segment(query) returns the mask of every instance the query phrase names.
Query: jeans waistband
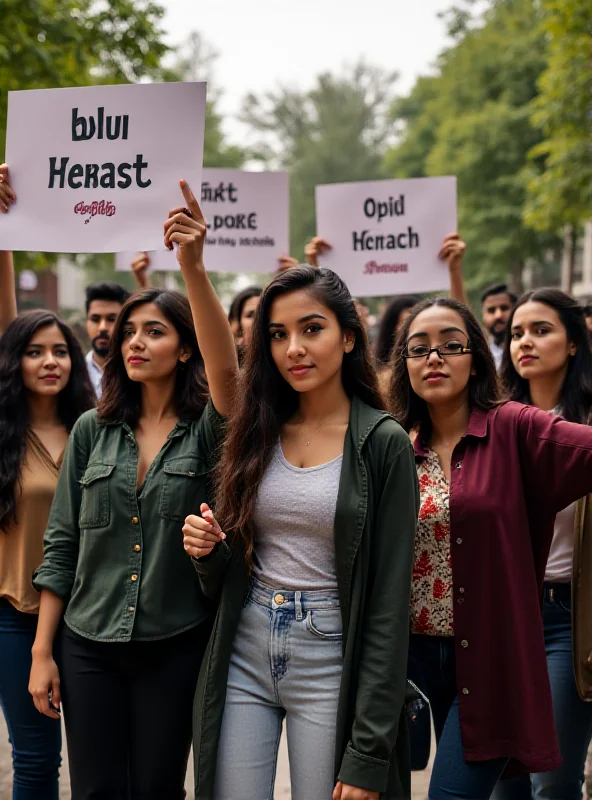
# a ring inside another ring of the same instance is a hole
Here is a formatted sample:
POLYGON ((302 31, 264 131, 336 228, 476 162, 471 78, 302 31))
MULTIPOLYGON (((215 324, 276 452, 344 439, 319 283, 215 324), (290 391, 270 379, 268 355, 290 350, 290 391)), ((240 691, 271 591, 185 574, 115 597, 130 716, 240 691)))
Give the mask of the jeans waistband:
POLYGON ((546 582, 545 581, 543 589, 543 601, 547 603, 552 603, 556 602, 569 603, 571 600, 571 582, 564 583, 546 582))
POLYGON ((250 583, 248 597, 257 603, 273 610, 280 610, 288 612, 295 612, 300 611, 304 613, 310 610, 325 608, 339 608, 339 595, 337 589, 329 589, 306 591, 298 591, 269 587, 253 577, 250 583))

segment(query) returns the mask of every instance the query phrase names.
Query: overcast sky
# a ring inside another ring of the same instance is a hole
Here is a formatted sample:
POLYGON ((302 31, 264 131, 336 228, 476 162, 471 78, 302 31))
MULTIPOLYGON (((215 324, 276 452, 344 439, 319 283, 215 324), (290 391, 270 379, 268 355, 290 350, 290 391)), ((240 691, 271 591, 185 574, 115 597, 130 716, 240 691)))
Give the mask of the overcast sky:
POLYGON ((224 92, 219 108, 230 117, 224 129, 235 140, 240 134, 240 128, 231 120, 239 111, 243 97, 250 91, 261 92, 281 84, 303 88, 309 87, 318 73, 329 70, 338 71, 345 63, 354 63, 362 57, 369 63, 398 71, 401 76, 397 89, 401 94, 410 89, 416 77, 429 71, 437 55, 446 44, 444 24, 436 14, 452 5, 452 0, 160 0, 168 12, 163 22, 171 44, 181 43, 191 30, 197 30, 220 53, 215 68, 215 83, 224 92))

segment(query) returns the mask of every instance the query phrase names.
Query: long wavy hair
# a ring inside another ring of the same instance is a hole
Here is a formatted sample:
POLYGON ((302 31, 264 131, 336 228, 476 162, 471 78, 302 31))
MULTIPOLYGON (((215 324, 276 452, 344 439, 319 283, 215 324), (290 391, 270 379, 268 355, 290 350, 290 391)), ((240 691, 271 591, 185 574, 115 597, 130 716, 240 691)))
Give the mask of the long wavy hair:
POLYGON ((191 357, 182 365, 177 365, 174 398, 175 410, 180 419, 197 420, 201 415, 208 400, 208 389, 203 360, 196 337, 190 306, 186 297, 179 292, 152 288, 139 291, 124 304, 118 316, 111 339, 109 355, 105 365, 103 380, 103 392, 98 409, 98 418, 105 423, 124 422, 133 427, 138 423, 141 410, 141 383, 129 379, 121 351, 124 326, 133 310, 145 304, 154 303, 178 333, 181 344, 191 349, 191 357))
POLYGON ((412 323, 425 310, 432 307, 444 307, 457 312, 465 324, 472 353, 472 365, 476 375, 470 375, 468 387, 468 400, 470 409, 490 410, 499 403, 499 386, 494 361, 480 324, 467 306, 451 298, 443 297, 428 299, 415 306, 402 328, 398 337, 393 355, 394 366, 389 394, 389 405, 394 416, 408 432, 414 429, 419 429, 426 443, 431 435, 432 425, 427 404, 412 388, 407 366, 403 353, 412 323))
MULTIPOLYGON (((570 296, 558 289, 550 288, 542 288, 523 294, 512 310, 507 329, 511 330, 515 313, 518 308, 529 302, 541 302, 556 311, 566 331, 567 339, 577 346, 575 355, 569 359, 568 370, 561 389, 560 408, 562 414, 567 421, 582 423, 588 422, 592 406, 592 355, 585 320, 584 309, 570 296)), ((509 398, 527 404, 531 404, 529 381, 521 377, 513 365, 510 353, 511 336, 507 336, 504 348, 501 375, 504 389, 509 398)))
POLYGON ((71 371, 68 382, 57 396, 57 416, 69 432, 80 415, 94 406, 96 400, 81 347, 69 326, 50 310, 34 310, 21 313, 6 329, 0 341, 0 527, 5 533, 16 520, 16 495, 27 445, 27 434, 30 422, 28 393, 23 381, 21 363, 24 354, 31 340, 40 329, 54 325, 58 327, 65 339, 71 360, 71 371))
POLYGON ((216 517, 225 532, 244 548, 247 564, 252 564, 254 529, 253 519, 259 487, 284 423, 296 412, 299 406, 299 393, 288 384, 276 367, 271 353, 269 327, 271 305, 278 297, 304 289, 335 314, 342 330, 354 332, 355 342, 352 351, 344 355, 342 367, 342 384, 349 398, 356 396, 372 407, 382 409, 384 405, 373 366, 367 336, 355 308, 354 301, 343 281, 333 271, 300 265, 278 275, 265 290, 254 323, 252 341, 247 354, 236 398, 236 410, 229 420, 226 442, 216 472, 216 517))
POLYGON ((374 347, 376 359, 378 365, 387 365, 390 361, 397 336, 396 332, 400 317, 402 312, 413 307, 420 302, 420 298, 412 295, 402 295, 394 298, 388 306, 381 320, 374 347))

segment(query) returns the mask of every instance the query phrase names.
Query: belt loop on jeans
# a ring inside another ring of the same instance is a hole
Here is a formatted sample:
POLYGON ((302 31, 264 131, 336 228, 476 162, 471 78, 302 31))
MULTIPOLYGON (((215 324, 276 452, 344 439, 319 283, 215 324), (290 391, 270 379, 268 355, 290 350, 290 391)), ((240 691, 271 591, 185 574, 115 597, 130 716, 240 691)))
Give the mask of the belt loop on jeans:
POLYGON ((555 582, 545 582, 543 588, 543 601, 550 604, 558 603, 571 604, 571 585, 569 582, 565 583, 555 582))
POLYGON ((295 591, 295 606, 296 620, 301 621, 304 617, 301 600, 302 593, 299 591, 295 591))

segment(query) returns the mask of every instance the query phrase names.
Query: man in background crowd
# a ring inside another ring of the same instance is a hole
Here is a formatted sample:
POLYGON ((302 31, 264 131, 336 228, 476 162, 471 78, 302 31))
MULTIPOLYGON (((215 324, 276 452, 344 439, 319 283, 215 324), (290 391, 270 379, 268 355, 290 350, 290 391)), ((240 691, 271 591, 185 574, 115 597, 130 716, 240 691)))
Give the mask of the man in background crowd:
POLYGON ((482 309, 482 320, 490 335, 490 347, 497 369, 500 369, 507 326, 512 307, 516 301, 516 296, 509 291, 506 283, 499 283, 488 287, 481 295, 482 309))
POLYGON ((87 355, 86 360, 90 378, 98 400, 102 393, 102 379, 105 362, 109 352, 110 340, 119 311, 130 295, 128 291, 119 284, 109 281, 104 281, 89 285, 86 289, 86 331, 91 344, 91 349, 87 355))

